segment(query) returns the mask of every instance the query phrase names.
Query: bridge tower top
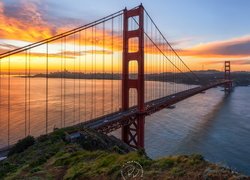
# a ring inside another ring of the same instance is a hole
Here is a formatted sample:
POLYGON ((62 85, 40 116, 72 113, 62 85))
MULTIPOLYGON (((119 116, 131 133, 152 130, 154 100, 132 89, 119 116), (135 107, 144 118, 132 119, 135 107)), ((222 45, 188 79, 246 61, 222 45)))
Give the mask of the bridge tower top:
POLYGON ((225 61, 225 67, 224 65, 225 71, 225 75, 224 76, 225 80, 231 80, 231 62, 229 61, 225 61))

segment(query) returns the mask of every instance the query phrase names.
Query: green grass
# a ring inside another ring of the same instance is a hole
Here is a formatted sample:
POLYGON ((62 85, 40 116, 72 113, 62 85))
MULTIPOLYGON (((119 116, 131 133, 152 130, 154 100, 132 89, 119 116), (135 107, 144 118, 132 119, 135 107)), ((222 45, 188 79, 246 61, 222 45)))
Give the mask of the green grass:
POLYGON ((35 142, 35 138, 31 136, 28 136, 24 138, 25 139, 20 140, 12 147, 8 153, 8 156, 10 156, 14 154, 23 152, 25 150, 29 147, 33 145, 35 142))
MULTIPOLYGON (((106 136, 95 132, 91 130, 84 130, 88 135, 88 139, 86 142, 80 141, 76 143, 71 143, 65 142, 65 131, 72 131, 72 129, 65 129, 63 130, 58 130, 48 135, 37 138, 32 146, 27 147, 21 152, 10 155, 8 159, 0 163, 0 179, 85 179, 121 179, 121 171, 123 164, 129 161, 136 161, 143 167, 144 173, 144 179, 186 179, 192 177, 197 179, 207 176, 216 177, 220 177, 222 170, 216 165, 206 162, 201 155, 196 154, 189 156, 182 155, 180 156, 171 156, 163 158, 157 160, 153 160, 147 157, 146 153, 142 150, 123 153, 127 151, 126 147, 111 140, 106 136), (204 173, 207 168, 210 168, 214 171, 209 171, 208 175, 204 173), (98 146, 92 146, 94 141, 94 144, 98 143, 98 146)), ((230 170, 226 171, 223 168, 223 173, 227 175, 227 178, 235 176, 230 170)))

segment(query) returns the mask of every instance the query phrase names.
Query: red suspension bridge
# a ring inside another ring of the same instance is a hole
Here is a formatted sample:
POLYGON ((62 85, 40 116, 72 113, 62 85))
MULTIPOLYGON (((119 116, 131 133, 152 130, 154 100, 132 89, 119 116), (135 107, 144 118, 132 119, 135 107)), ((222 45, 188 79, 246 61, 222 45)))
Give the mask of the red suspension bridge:
POLYGON ((52 37, 20 48, 4 52, 0 56, 0 147, 8 146, 28 135, 37 136, 51 132, 55 128, 61 128, 69 126, 83 124, 104 133, 108 133, 120 128, 122 129, 122 140, 135 148, 144 147, 144 131, 145 117, 160 110, 213 87, 224 85, 226 92, 230 92, 232 85, 230 77, 230 62, 225 62, 225 78, 204 85, 198 77, 185 63, 166 39, 142 5, 129 10, 125 9, 88 24, 52 37))

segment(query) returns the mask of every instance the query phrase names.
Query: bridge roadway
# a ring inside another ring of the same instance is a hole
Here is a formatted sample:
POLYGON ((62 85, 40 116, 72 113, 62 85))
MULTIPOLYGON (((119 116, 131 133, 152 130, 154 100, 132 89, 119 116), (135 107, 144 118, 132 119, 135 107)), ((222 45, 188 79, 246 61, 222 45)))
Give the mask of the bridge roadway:
MULTIPOLYGON (((94 129, 100 132, 107 133, 109 133, 115 130, 120 128, 125 125, 132 123, 136 118, 137 114, 139 113, 136 107, 132 107, 127 110, 123 111, 120 111, 97 118, 84 123, 82 124, 86 127, 94 129)), ((144 110, 145 117, 170 106, 190 97, 212 88, 223 85, 229 83, 231 83, 231 80, 220 80, 209 84, 197 87, 187 90, 176 93, 165 97, 150 101, 146 103, 145 104, 145 112, 144 110)))

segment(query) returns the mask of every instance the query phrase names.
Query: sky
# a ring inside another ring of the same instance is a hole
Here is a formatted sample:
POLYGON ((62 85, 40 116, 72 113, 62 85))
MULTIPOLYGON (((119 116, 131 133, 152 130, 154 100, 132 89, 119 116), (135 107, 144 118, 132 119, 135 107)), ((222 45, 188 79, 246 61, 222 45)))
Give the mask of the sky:
POLYGON ((142 3, 145 8, 149 13, 168 40, 187 64, 194 70, 205 69, 213 69, 222 70, 224 60, 232 60, 232 70, 237 71, 250 71, 250 25, 249 21, 250 13, 250 1, 244 0, 147 0, 70 0, 0 0, 0 53, 18 47, 23 46, 54 35, 76 27, 93 21, 127 7, 129 9, 134 7, 142 3))

